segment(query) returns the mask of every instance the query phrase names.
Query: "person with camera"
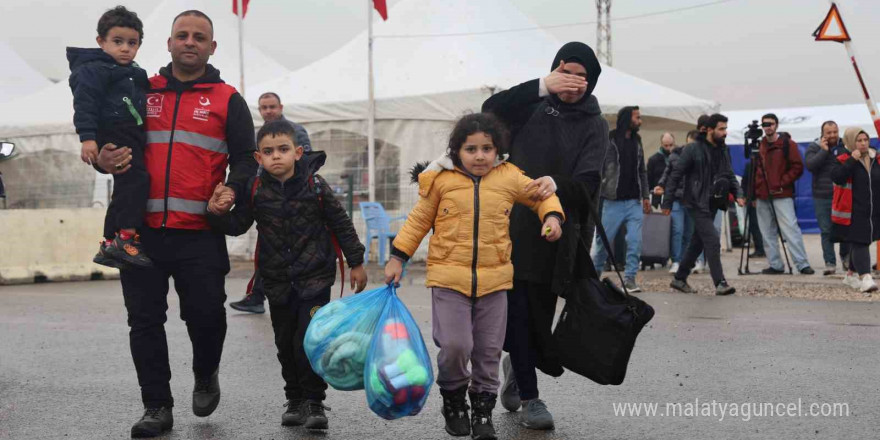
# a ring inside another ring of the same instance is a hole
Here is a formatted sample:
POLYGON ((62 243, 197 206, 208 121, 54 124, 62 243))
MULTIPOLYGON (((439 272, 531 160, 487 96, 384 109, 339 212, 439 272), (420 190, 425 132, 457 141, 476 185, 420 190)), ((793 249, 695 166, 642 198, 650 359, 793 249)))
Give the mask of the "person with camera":
POLYGON ((761 126, 765 135, 762 139, 759 148, 760 163, 756 171, 754 188, 757 201, 756 205, 759 227, 764 238, 764 247, 770 266, 762 270, 762 274, 776 275, 785 273, 782 260, 780 256, 777 238, 781 232, 784 239, 783 245, 787 244, 796 268, 802 275, 811 275, 815 273, 808 261, 801 231, 797 223, 794 201, 794 184, 803 172, 803 164, 797 145, 788 135, 777 132, 778 126, 778 117, 771 112, 761 117, 761 126))
POLYGON ((720 255, 720 236, 714 225, 714 218, 717 211, 727 209, 729 195, 734 195, 739 206, 744 206, 743 194, 731 166, 730 156, 725 142, 728 118, 720 114, 712 114, 706 124, 707 130, 699 135, 696 141, 686 146, 674 166, 667 182, 667 188, 682 188, 681 195, 674 191, 667 191, 662 206, 664 214, 669 215, 675 202, 680 201, 687 208, 694 220, 694 233, 674 278, 670 285, 673 289, 686 293, 696 293, 687 283, 687 278, 700 253, 704 252, 715 287, 715 295, 727 295, 735 293, 735 288, 729 285, 725 279, 720 255))
MULTIPOLYGON (((828 120, 821 125, 821 137, 809 145, 805 153, 805 165, 812 174, 812 190, 815 214, 821 233, 821 239, 825 269, 822 274, 826 276, 836 273, 836 261, 832 236, 832 199, 833 195, 832 170, 837 163, 836 157, 848 152, 839 136, 839 130, 836 122, 828 120)), ((839 245, 839 254, 845 270, 849 248, 848 243, 842 241, 839 245)))
POLYGON ((834 241, 849 242, 849 272, 844 280, 844 283, 865 293, 876 291, 878 288, 871 275, 871 257, 869 251, 870 244, 880 238, 880 167, 876 150, 869 147, 869 134, 857 127, 850 127, 845 131, 844 140, 853 152, 845 151, 835 158, 831 173, 831 177, 834 184, 834 200, 831 217, 834 241), (852 271, 858 272, 858 278, 852 277, 852 271))

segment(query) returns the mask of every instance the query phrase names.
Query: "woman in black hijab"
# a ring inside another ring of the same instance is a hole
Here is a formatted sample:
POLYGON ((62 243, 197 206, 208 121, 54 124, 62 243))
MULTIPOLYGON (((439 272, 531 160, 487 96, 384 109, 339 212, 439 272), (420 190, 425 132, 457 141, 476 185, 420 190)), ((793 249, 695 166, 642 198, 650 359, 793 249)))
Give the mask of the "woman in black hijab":
POLYGON ((601 67, 592 49, 579 41, 564 44, 555 56, 548 76, 528 81, 493 96, 483 103, 482 111, 493 113, 507 123, 511 132, 511 161, 535 180, 535 197, 546 198, 554 191, 561 201, 566 215, 562 238, 554 243, 548 243, 533 231, 540 228, 540 220, 530 211, 514 206, 511 215, 510 234, 513 242, 514 288, 508 294, 508 318, 505 348, 510 354, 504 361, 505 381, 501 391, 502 406, 513 412, 523 405, 521 424, 531 429, 551 429, 555 426, 552 417, 538 394, 536 368, 556 378, 564 372, 556 354, 551 332, 557 297, 565 295, 573 280, 592 275, 588 251, 593 231, 586 207, 597 193, 601 180, 601 170, 609 140, 607 122, 602 118, 598 100, 592 94, 601 72, 601 67), (578 245, 582 238, 587 247, 578 245))

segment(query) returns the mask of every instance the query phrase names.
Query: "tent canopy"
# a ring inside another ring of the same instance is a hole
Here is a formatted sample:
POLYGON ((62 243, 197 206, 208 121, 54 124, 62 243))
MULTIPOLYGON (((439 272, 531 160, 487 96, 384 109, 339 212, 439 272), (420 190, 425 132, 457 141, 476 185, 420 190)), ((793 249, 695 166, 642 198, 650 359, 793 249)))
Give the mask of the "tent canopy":
POLYGON ((8 43, 4 41, 0 41, 0 59, 3 63, 0 69, 0 103, 8 101, 17 97, 28 95, 48 86, 52 83, 40 73, 28 64, 16 53, 8 43))
POLYGON ((824 121, 834 120, 840 128, 841 138, 846 127, 857 126, 862 128, 874 138, 877 134, 865 103, 856 104, 766 109, 760 110, 747 110, 724 112, 729 119, 728 128, 729 132, 727 143, 731 145, 744 144, 743 133, 748 124, 753 120, 760 122, 761 117, 768 113, 774 113, 780 120, 778 131, 787 132, 791 135, 793 140, 799 143, 812 141, 821 136, 821 126, 824 121))
MULTIPOLYGON (((145 39, 135 61, 147 71, 149 76, 158 73, 159 69, 171 62, 166 40, 170 34, 172 21, 177 14, 185 10, 197 9, 206 13, 213 21, 218 48, 208 62, 218 68, 224 81, 238 88, 240 81, 237 30, 237 17, 231 13, 230 3, 205 0, 164 0, 144 22, 145 39)), ((26 96, 20 96, 0 105, 0 137, 7 138, 22 136, 65 134, 73 132, 73 111, 72 96, 67 81, 64 80, 26 96)), ((251 45, 245 42, 244 47, 246 63, 245 79, 247 87, 280 76, 290 71, 251 45)))
MULTIPOLYGON (((450 0, 442 2, 422 0, 404 0, 394 6, 386 23, 378 19, 374 24, 374 70, 377 119, 454 120, 465 111, 478 109, 483 100, 494 92, 549 73, 553 57, 562 44, 542 29, 512 32, 488 32, 537 27, 508 0, 450 0)), ((366 30, 333 53, 303 68, 257 86, 257 92, 276 91, 286 103, 286 112, 300 122, 342 121, 364 119, 368 94, 368 37, 366 30)), ((638 104, 645 115, 693 123, 701 113, 716 110, 719 105, 630 75, 604 65, 595 93, 606 113, 615 113, 621 106, 638 104)))

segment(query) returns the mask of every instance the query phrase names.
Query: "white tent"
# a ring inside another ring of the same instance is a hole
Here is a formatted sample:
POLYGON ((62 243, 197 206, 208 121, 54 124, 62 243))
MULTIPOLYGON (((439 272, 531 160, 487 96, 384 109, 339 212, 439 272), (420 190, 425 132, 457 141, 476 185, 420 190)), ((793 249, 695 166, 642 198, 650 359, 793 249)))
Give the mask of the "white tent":
MULTIPOLYGON (((453 0, 441 2, 421 0, 404 0, 393 7, 386 23, 378 19, 374 26, 374 64, 377 119, 455 120, 463 111, 476 109, 493 92, 548 73, 553 56, 562 44, 541 29, 518 32, 488 32, 535 27, 533 23, 507 0, 453 0)), ((283 77, 257 86, 257 92, 276 91, 287 102, 299 104, 285 108, 301 122, 357 120, 364 118, 367 95, 367 33, 363 32, 331 55, 283 77)), ((639 104, 644 115, 692 123, 701 114, 718 108, 717 104, 643 80, 604 65, 596 92, 605 113, 613 113, 625 105, 639 104)))
MULTIPOLYGON (((387 22, 376 17, 374 24, 374 67, 376 110, 376 198, 394 213, 405 214, 417 200, 415 188, 408 184, 408 170, 417 161, 433 159, 444 152, 451 123, 466 112, 479 111, 483 101, 495 92, 550 73, 553 56, 563 44, 541 29, 507 0, 451 0, 445 1, 403 0, 390 9, 387 22), (521 28, 536 28, 532 30, 509 32, 521 28)), ((254 93, 271 91, 280 94, 287 117, 304 125, 310 133, 313 148, 328 151, 328 160, 320 172, 342 191, 348 192, 342 175, 354 176, 356 200, 361 200, 368 185, 366 151, 368 92, 368 37, 365 31, 327 57, 277 79, 258 85, 254 93)), ((605 65, 594 93, 606 114, 613 115, 624 105, 639 105, 645 118, 643 134, 652 147, 661 130, 673 130, 681 134, 692 126, 699 115, 717 110, 717 104, 633 76, 605 65)))
MULTIPOLYGON (((176 15, 185 10, 200 10, 211 18, 214 28, 214 37, 218 47, 209 62, 220 71, 224 81, 240 90, 240 73, 238 31, 238 18, 231 11, 231 2, 211 0, 163 0, 144 21, 145 39, 144 45, 138 55, 138 63, 151 74, 157 73, 159 68, 170 63, 170 55, 167 50, 167 39, 170 34, 173 20, 176 15)), ((249 43, 245 39, 244 43, 246 98, 258 96, 252 94, 248 87, 287 74, 289 70, 249 43)), ((244 23, 246 38, 249 23, 245 18, 244 23)))
MULTIPOLYGON (((62 81, 28 96, 23 96, 0 105, 0 138, 22 138, 22 152, 35 152, 45 149, 61 149, 78 152, 78 143, 73 133, 73 116, 72 97, 67 81, 62 81)), ((215 39, 219 45, 209 62, 221 71, 221 75, 226 82, 238 88, 239 81, 238 40, 236 16, 232 14, 228 3, 205 0, 164 0, 144 22, 145 41, 135 60, 152 76, 171 61, 166 42, 173 19, 178 13, 188 9, 198 9, 209 15, 214 23, 215 39)), ((253 85, 286 74, 288 70, 245 41, 246 75, 246 85, 253 85)))
POLYGON ((804 107, 779 108, 758 110, 747 110, 724 112, 729 119, 729 131, 727 144, 738 145, 743 144, 743 131, 753 120, 757 120, 760 125, 762 115, 769 113, 775 113, 780 120, 778 131, 787 132, 792 136, 793 140, 800 143, 812 141, 820 136, 822 122, 834 120, 840 128, 840 136, 847 127, 856 126, 862 128, 874 138, 877 134, 869 112, 865 103, 854 104, 804 107))
MULTIPOLYGON (((74 131, 72 97, 68 82, 64 80, 33 93, 0 103, 0 139, 16 143, 20 157, 13 161, 5 162, 2 166, 10 192, 10 207, 17 203, 16 197, 24 197, 48 201, 38 206, 52 207, 55 199, 61 206, 82 206, 106 204, 107 178, 101 175, 95 183, 95 173, 79 161, 80 144, 74 131), (42 190, 24 183, 24 178, 36 174, 43 176, 42 190), (38 153, 53 157, 52 161, 38 160, 38 153), (19 188, 15 187, 20 176, 22 181, 19 188)), ((173 19, 178 13, 188 9, 199 9, 212 18, 218 47, 209 63, 219 69, 226 82, 238 87, 239 77, 237 18, 231 11, 231 3, 206 0, 164 0, 144 22, 145 41, 135 60, 151 75, 170 62, 166 41, 169 36, 173 19)), ((245 41, 246 86, 286 74, 288 70, 245 41)))
POLYGON ((8 101, 17 97, 27 95, 45 87, 49 86, 51 82, 19 56, 8 43, 4 41, 0 41, 0 61, 2 61, 2 68, 0 68, 0 103, 8 101))

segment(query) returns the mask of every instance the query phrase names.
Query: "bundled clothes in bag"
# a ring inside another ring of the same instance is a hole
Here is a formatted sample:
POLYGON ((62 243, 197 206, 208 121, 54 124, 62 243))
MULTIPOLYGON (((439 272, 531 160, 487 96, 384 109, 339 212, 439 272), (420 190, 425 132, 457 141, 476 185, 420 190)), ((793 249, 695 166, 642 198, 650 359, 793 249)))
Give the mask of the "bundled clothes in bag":
POLYGON ((304 339, 304 350, 315 373, 322 377, 334 389, 346 391, 364 389, 364 369, 368 350, 373 334, 377 327, 387 299, 387 286, 335 300, 316 311, 307 329, 304 339))
POLYGON ((434 380, 430 359, 419 328, 405 306, 397 296, 394 286, 385 286, 356 295, 336 300, 318 310, 307 329, 304 341, 304 349, 314 371, 336 389, 345 391, 366 389, 367 404, 376 414, 386 419, 394 419, 419 413, 425 402, 434 380))
POLYGON ((379 320, 380 324, 374 333, 368 354, 364 373, 366 381, 365 386, 368 405, 373 412, 388 420, 418 414, 424 405, 434 379, 431 361, 419 329, 410 313, 391 287, 392 293, 387 302, 379 320))

